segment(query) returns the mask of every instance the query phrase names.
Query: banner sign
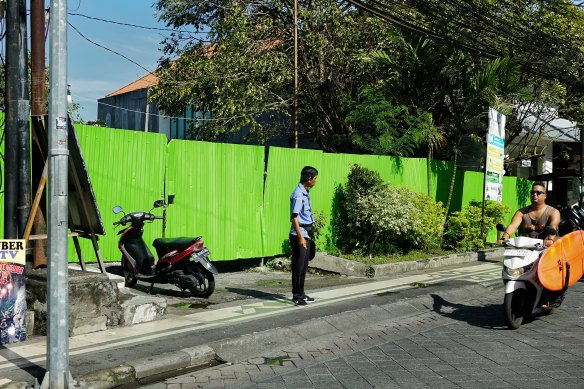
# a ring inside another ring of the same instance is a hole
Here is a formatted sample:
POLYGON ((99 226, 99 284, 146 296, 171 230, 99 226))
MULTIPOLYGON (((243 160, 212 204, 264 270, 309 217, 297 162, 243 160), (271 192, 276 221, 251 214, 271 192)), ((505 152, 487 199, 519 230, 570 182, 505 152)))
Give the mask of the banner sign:
POLYGON ((502 201, 502 196, 504 169, 504 151, 505 129, 506 116, 491 108, 489 108, 489 126, 487 136, 487 153, 486 158, 484 198, 488 200, 502 201))
POLYGON ((22 341, 26 340, 26 303, 25 280, 25 240, 0 240, 0 345, 22 341))

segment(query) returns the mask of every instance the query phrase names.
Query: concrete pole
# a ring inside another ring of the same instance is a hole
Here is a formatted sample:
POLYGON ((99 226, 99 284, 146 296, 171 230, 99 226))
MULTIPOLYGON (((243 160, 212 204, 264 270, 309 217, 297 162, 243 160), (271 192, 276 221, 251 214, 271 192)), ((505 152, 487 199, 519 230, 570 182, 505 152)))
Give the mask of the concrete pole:
POLYGON ((18 148, 18 178, 19 182, 18 189, 17 213, 18 227, 18 236, 22 238, 30 211, 31 201, 31 176, 30 153, 30 128, 29 124, 30 114, 29 88, 28 85, 28 56, 26 2, 25 0, 20 0, 19 15, 20 44, 19 51, 19 80, 20 98, 18 102, 18 134, 17 138, 18 148))
POLYGON ((49 78, 50 76, 48 159, 49 163, 48 184, 49 191, 48 228, 48 239, 49 259, 47 292, 48 296, 48 329, 47 340, 48 372, 43 381, 43 387, 48 380, 48 388, 69 388, 68 294, 68 265, 67 250, 68 206, 68 159, 67 76, 67 0, 51 0, 49 78))

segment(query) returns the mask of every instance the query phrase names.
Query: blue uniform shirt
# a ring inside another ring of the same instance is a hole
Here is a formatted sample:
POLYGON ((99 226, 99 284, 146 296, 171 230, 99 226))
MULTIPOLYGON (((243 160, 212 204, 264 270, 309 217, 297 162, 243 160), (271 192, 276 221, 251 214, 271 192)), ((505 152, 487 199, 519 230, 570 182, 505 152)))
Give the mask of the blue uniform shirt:
MULTIPOLYGON (((294 214, 298 214, 298 221, 300 225, 311 224, 315 223, 312 213, 309 194, 305 187, 301 183, 300 182, 293 192, 290 197, 290 213, 292 218, 294 214)), ((301 227, 300 229, 303 237, 308 238, 309 236, 306 230, 301 227)), ((297 234, 292 225, 291 229, 290 234, 295 235, 297 234)))

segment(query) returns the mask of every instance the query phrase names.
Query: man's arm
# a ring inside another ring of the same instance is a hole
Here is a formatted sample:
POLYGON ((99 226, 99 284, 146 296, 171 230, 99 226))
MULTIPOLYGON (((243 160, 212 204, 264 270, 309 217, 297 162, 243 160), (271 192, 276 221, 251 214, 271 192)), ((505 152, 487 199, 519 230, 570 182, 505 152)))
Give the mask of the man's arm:
POLYGON ((292 219, 291 217, 292 225, 297 235, 299 240, 299 244, 306 249, 307 245, 306 246, 306 241, 301 232, 300 227, 298 220, 298 215, 296 214, 292 214, 292 219))
MULTIPOLYGON (((556 209, 554 208, 550 213, 548 217, 549 225, 549 226, 554 228, 554 229, 558 230, 561 219, 561 217, 560 212, 556 209)), ((558 238, 557 234, 553 235, 548 235, 544 241, 544 245, 549 246, 558 238)))
POLYGON ((512 236, 522 223, 522 219, 523 215, 520 211, 516 211, 510 223, 507 227, 503 233, 501 239, 497 242, 500 244, 506 239, 508 239, 512 237, 512 236))

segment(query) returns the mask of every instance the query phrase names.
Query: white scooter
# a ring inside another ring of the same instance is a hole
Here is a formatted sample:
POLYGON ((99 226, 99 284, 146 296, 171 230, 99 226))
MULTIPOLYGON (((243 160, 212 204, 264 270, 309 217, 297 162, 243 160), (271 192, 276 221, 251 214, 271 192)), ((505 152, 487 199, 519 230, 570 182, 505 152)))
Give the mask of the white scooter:
MULTIPOLYGON (((560 306, 567 290, 567 277, 564 289, 560 291, 552 291, 545 289, 538 279, 538 266, 539 260, 546 248, 543 244, 543 240, 526 237, 516 237, 505 240, 504 244, 505 248, 502 276, 505 287, 505 294, 503 307, 505 320, 509 329, 517 329, 527 319, 535 315, 551 313, 552 309, 560 306)), ((557 231, 553 228, 548 226, 545 231, 549 235, 556 235, 557 231)), ((498 232, 505 231, 502 225, 497 225, 498 232)))

